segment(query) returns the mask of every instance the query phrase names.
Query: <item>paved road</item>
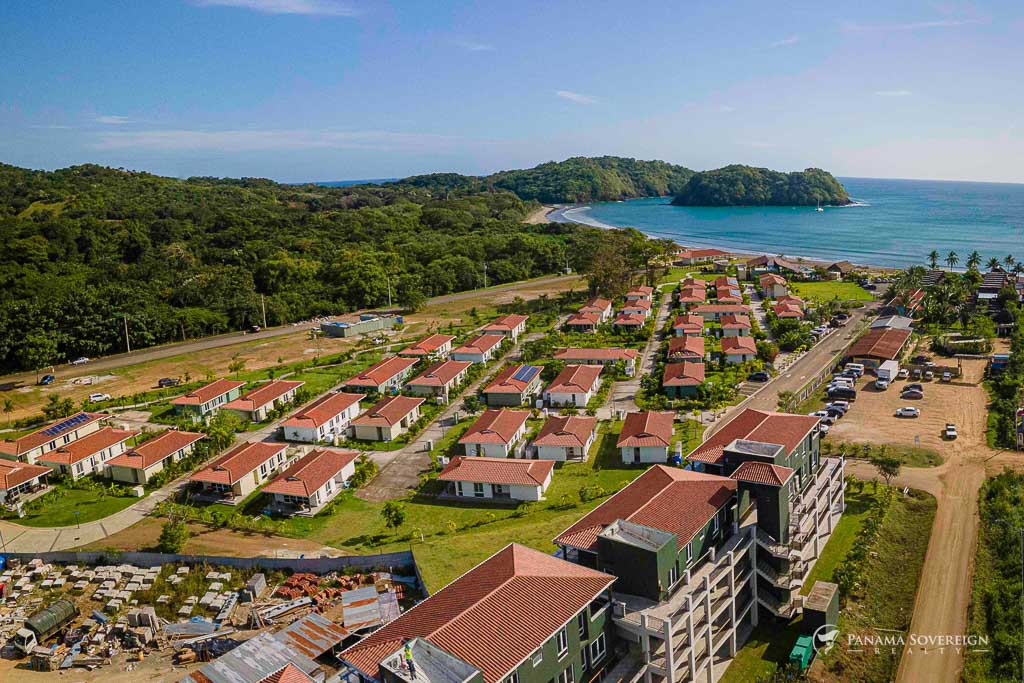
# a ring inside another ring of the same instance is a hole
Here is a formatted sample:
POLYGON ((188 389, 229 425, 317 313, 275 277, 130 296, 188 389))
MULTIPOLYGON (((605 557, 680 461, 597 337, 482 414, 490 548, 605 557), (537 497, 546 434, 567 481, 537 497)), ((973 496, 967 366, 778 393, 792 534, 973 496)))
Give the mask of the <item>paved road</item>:
POLYGON ((601 419, 612 419, 617 411, 636 412, 638 408, 635 402, 635 398, 640 388, 640 381, 643 376, 653 374, 657 359, 657 353, 664 336, 662 330, 671 312, 671 291, 676 283, 666 283, 659 287, 663 293, 660 306, 657 311, 654 326, 654 332, 644 348, 636 365, 637 370, 635 375, 630 379, 614 383, 608 401, 597 413, 597 417, 601 419), (670 291, 668 293, 664 291, 667 287, 670 291))

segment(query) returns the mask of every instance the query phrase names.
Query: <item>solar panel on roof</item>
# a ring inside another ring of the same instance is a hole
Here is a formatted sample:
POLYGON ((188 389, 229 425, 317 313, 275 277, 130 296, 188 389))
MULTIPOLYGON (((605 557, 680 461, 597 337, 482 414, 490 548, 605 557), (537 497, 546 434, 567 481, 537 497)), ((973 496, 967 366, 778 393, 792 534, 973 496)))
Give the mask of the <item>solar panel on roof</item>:
POLYGON ((541 368, 537 366, 526 365, 517 370, 513 377, 514 380, 525 382, 529 382, 540 372, 541 368))
POLYGON ((89 414, 81 413, 45 429, 41 432, 48 436, 53 436, 58 435, 76 426, 89 420, 89 414))

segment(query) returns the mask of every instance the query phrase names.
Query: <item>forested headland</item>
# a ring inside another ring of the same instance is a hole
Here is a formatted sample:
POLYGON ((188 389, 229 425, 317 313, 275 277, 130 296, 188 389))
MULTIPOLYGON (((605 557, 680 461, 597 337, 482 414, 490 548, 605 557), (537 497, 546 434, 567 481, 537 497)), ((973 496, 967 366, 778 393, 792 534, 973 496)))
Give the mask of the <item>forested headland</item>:
POLYGON ((801 172, 785 173, 742 165, 731 165, 719 169, 694 173, 683 188, 675 195, 672 204, 684 206, 788 206, 845 205, 851 202, 845 189, 832 174, 818 168, 811 168, 801 172))

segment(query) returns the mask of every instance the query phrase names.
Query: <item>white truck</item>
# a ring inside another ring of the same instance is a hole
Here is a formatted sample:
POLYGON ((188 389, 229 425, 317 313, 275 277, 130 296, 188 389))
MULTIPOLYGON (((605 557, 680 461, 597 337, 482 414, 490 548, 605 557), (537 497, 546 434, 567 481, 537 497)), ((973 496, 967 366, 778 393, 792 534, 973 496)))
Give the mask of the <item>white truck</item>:
POLYGON ((899 362, 891 359, 880 364, 877 369, 876 373, 878 380, 886 382, 887 384, 894 381, 899 373, 900 367, 899 362))

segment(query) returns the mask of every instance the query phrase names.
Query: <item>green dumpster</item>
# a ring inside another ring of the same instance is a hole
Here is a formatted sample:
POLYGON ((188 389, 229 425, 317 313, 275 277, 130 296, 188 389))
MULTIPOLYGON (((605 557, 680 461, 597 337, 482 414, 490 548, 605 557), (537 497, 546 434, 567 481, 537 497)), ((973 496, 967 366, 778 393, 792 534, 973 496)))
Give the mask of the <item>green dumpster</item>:
POLYGON ((809 665, 813 656, 813 651, 812 646, 813 642, 812 637, 804 635, 798 638, 790 654, 789 659, 790 663, 796 666, 800 672, 805 670, 809 665))

